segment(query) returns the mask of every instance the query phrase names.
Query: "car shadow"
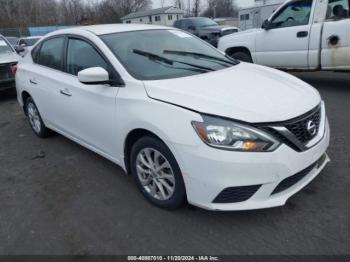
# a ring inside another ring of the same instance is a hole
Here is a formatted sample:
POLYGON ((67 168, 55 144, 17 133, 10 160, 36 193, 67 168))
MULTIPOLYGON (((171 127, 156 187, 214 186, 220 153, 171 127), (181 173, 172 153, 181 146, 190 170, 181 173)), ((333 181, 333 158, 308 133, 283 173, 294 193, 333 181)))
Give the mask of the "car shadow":
POLYGON ((16 89, 9 89, 1 91, 0 92, 0 103, 3 102, 11 100, 15 100, 17 98, 16 89))

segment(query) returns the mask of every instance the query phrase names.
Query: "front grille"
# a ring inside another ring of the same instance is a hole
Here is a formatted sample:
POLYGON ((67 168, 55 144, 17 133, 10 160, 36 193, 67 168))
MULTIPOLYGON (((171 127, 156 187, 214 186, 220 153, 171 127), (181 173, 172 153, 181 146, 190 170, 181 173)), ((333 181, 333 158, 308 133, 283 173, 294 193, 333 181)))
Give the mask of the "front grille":
POLYGON ((222 35, 221 34, 220 32, 214 32, 212 33, 211 34, 212 38, 218 38, 222 35))
POLYGON ((285 126, 289 131, 295 135, 298 140, 304 144, 305 144, 312 140, 318 133, 320 127, 321 117, 321 109, 319 106, 317 109, 313 111, 309 114, 293 123, 289 124, 285 126), (309 121, 313 122, 316 127, 316 131, 312 134, 310 133, 308 129, 308 124, 311 122, 309 121))
POLYGON ((272 194, 272 195, 280 193, 290 188, 295 185, 308 175, 313 169, 317 167, 318 168, 323 165, 324 162, 326 161, 327 157, 326 155, 323 155, 319 160, 307 168, 298 173, 297 174, 287 178, 280 183, 275 189, 272 194))
POLYGON ((260 189, 261 185, 254 185, 254 186, 234 187, 227 188, 220 193, 215 199, 213 202, 218 204, 221 203, 221 204, 236 203, 245 201, 249 199, 260 189))
POLYGON ((269 128, 261 128, 265 131, 273 136, 280 142, 290 147, 296 151, 299 152, 301 152, 301 149, 299 148, 293 143, 280 133, 276 130, 268 127, 269 128))
POLYGON ((322 111, 321 104, 311 111, 301 116, 287 121, 270 123, 258 124, 255 125, 256 127, 261 129, 275 137, 276 139, 290 147, 296 151, 301 152, 307 150, 307 143, 316 137, 320 130, 321 126, 322 111), (310 125, 312 125, 314 130, 310 129, 310 125))
POLYGON ((14 78, 13 77, 11 67, 9 64, 4 64, 6 65, 0 65, 0 81, 2 80, 6 80, 14 78))

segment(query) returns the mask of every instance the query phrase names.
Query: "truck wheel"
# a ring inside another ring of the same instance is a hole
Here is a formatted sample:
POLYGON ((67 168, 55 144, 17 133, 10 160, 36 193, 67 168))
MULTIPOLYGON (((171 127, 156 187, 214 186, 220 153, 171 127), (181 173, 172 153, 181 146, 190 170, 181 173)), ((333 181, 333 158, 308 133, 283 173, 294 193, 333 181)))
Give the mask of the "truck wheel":
POLYGON ((236 52, 232 54, 231 53, 231 57, 232 57, 237 60, 244 62, 251 63, 253 63, 251 56, 251 55, 245 52, 236 52))

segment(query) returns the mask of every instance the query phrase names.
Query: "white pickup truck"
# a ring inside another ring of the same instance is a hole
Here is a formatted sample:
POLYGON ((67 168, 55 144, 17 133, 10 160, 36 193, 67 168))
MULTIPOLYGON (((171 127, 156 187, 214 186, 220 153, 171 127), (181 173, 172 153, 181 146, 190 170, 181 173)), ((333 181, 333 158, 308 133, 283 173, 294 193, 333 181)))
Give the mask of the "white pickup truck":
POLYGON ((277 9, 271 17, 265 21, 261 29, 255 29, 241 32, 223 37, 219 42, 218 48, 234 58, 247 62, 251 62, 276 68, 288 70, 319 70, 350 71, 350 14, 349 12, 350 0, 292 0, 287 2, 277 9))

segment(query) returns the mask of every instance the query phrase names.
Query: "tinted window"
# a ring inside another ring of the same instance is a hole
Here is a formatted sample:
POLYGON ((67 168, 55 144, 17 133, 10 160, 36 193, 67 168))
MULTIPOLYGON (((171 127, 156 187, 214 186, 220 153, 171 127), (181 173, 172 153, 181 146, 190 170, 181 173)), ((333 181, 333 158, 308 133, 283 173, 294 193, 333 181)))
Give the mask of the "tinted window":
POLYGON ((108 66, 106 62, 96 50, 95 48, 88 43, 82 40, 76 39, 69 39, 68 47, 67 62, 67 72, 73 75, 78 75, 78 72, 88 68, 95 67, 101 67, 108 71, 108 66))
POLYGON ((37 63, 41 65, 49 67, 54 69, 61 70, 62 68, 63 49, 64 45, 64 37, 57 37, 59 38, 54 38, 46 41, 43 43, 40 51, 38 56, 37 63))
POLYGON ((181 29, 181 27, 182 21, 180 20, 178 22, 177 20, 174 24, 174 27, 181 29))
POLYGON ((329 3, 327 13, 327 19, 331 19, 336 20, 340 19, 349 18, 350 16, 349 10, 350 10, 349 5, 350 7, 350 0, 330 0, 329 3))
POLYGON ((309 23, 312 5, 313 0, 302 0, 300 1, 296 1, 292 2, 284 7, 273 19, 272 22, 274 28, 277 28, 288 27, 306 25, 309 23))
POLYGON ((38 63, 39 52, 41 47, 40 43, 39 45, 38 45, 33 49, 31 53, 33 61, 36 63, 38 63))
POLYGON ((213 26, 218 26, 218 24, 216 22, 209 18, 201 17, 199 18, 198 18, 191 20, 191 24, 197 27, 202 28, 213 26))

